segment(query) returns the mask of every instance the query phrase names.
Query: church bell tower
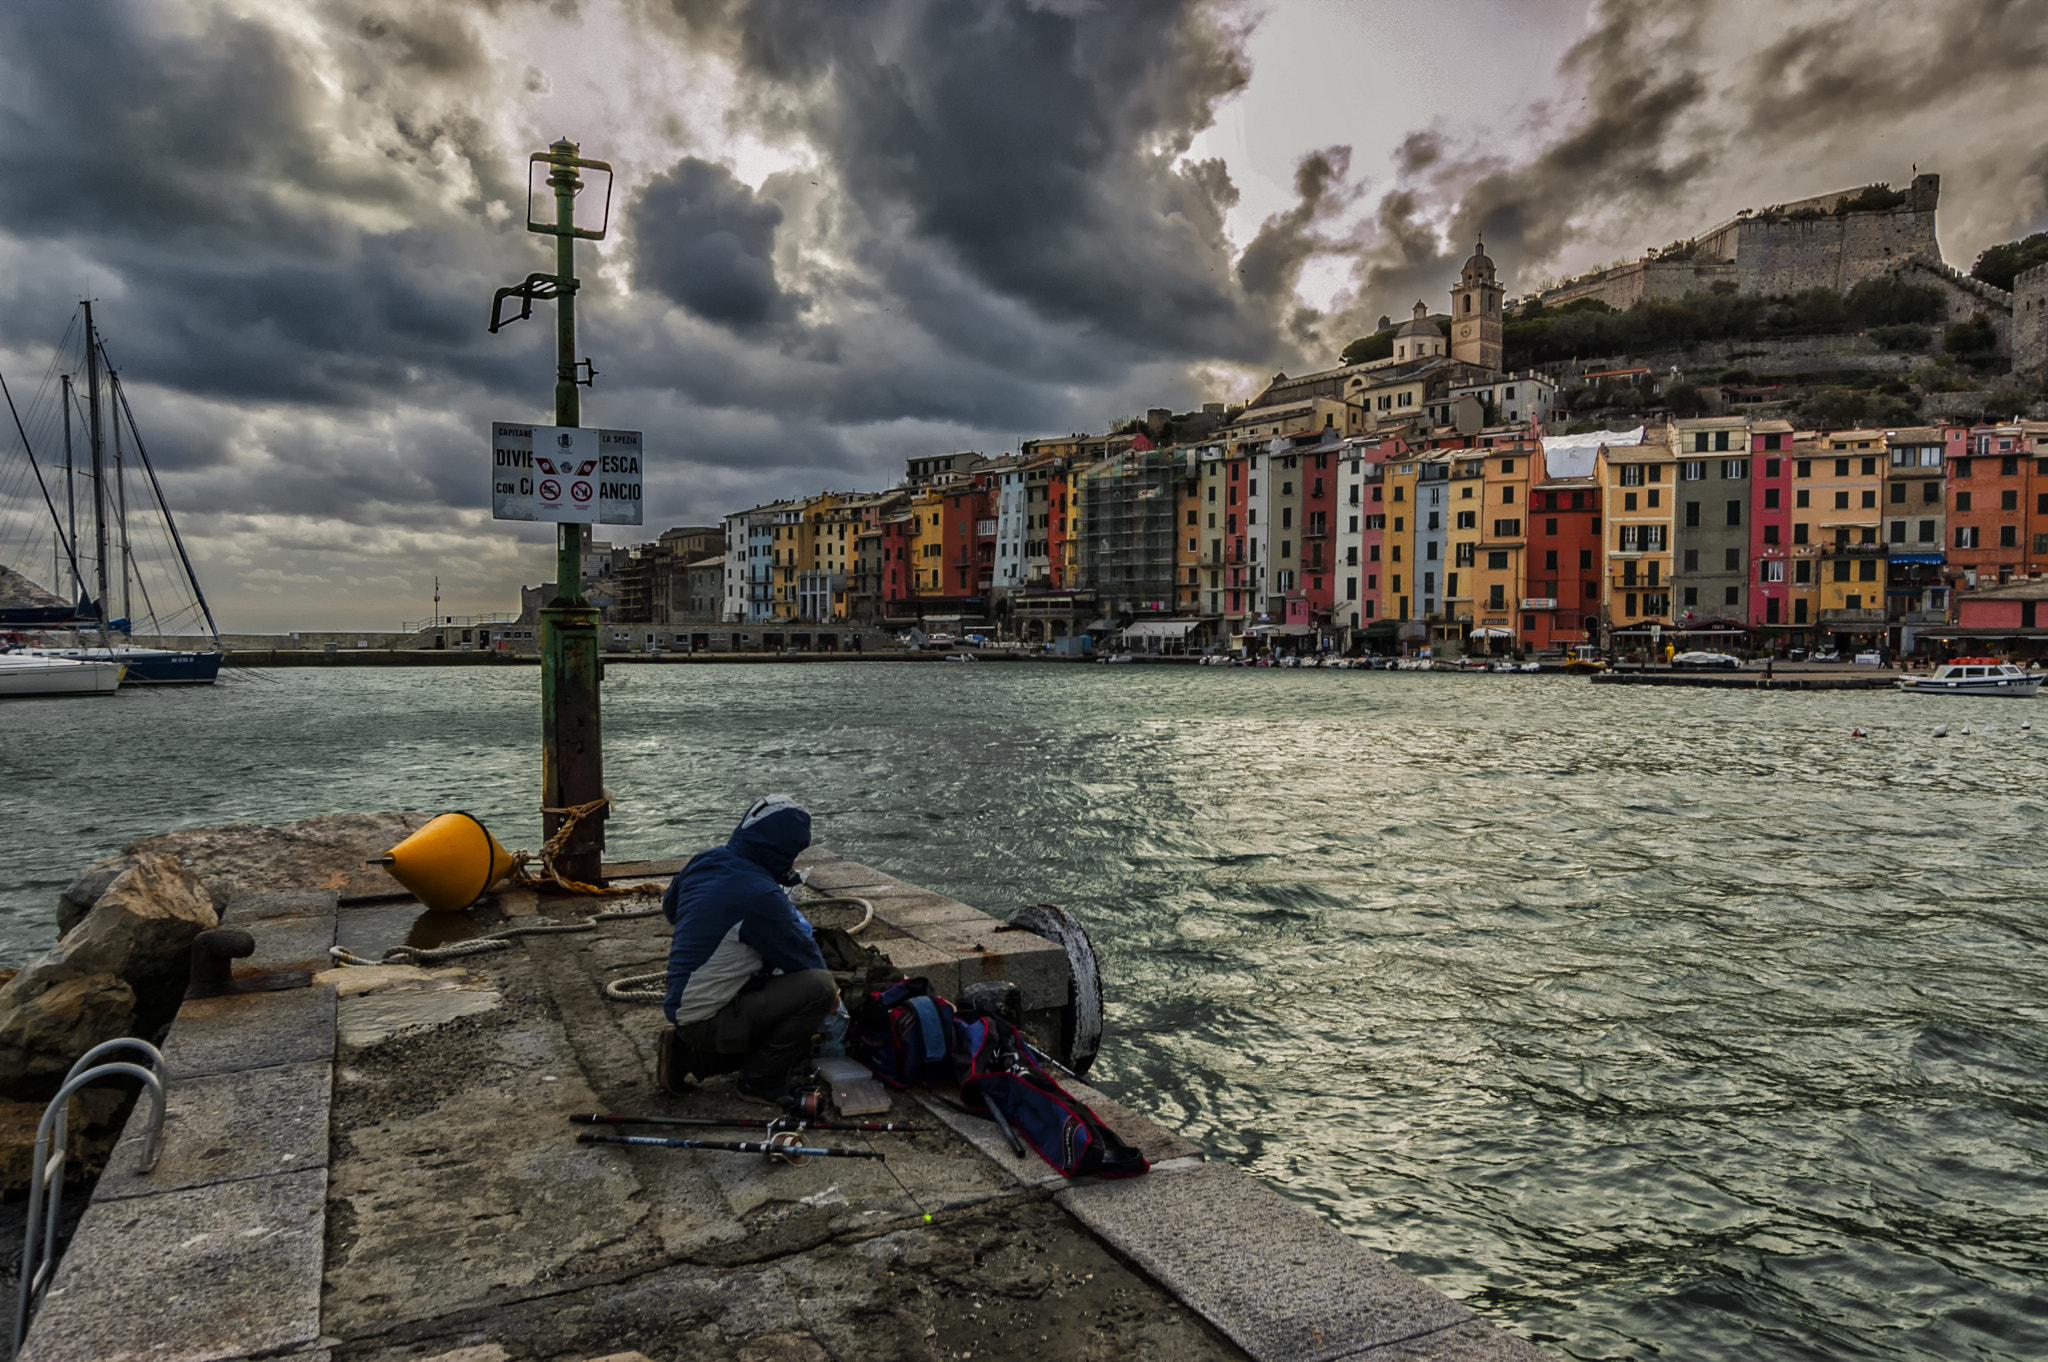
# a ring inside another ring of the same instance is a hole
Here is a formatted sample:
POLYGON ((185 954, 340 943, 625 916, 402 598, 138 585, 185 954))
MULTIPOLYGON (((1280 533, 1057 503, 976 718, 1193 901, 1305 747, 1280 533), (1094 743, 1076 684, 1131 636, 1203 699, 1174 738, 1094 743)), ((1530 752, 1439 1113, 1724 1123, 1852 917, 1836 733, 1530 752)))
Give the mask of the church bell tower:
POLYGON ((1498 283, 1494 264, 1484 252, 1482 239, 1462 268, 1460 282, 1451 289, 1451 357, 1496 372, 1502 370, 1504 287, 1498 283))

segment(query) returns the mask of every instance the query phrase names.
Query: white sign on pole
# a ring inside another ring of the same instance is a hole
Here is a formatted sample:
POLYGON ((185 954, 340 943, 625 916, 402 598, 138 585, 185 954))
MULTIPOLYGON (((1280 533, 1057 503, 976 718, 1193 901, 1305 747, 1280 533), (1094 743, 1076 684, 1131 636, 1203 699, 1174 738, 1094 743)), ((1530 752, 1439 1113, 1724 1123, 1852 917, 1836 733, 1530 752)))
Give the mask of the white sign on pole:
POLYGON ((642 439, 641 432, 492 423, 492 503, 494 519, 640 525, 642 521, 642 439))

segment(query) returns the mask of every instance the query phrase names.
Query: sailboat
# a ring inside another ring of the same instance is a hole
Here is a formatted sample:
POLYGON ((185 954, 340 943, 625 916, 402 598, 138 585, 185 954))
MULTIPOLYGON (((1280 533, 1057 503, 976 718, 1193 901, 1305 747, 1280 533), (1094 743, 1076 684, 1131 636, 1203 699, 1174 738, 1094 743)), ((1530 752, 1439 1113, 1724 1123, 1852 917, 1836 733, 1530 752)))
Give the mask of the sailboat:
POLYGON ((12 655, 119 667, 122 684, 156 686, 211 684, 218 678, 222 657, 218 631, 148 454, 119 375, 110 362, 89 301, 81 303, 85 375, 84 410, 88 470, 74 466, 73 422, 78 396, 71 373, 61 375, 63 444, 62 515, 9 391, 7 404, 51 520, 62 566, 69 563, 71 605, 49 592, 27 601, 22 590, 0 603, 0 631, 37 631, 38 636, 13 650, 12 655), (134 608, 138 595, 154 635, 169 633, 137 565, 130 502, 130 482, 142 482, 148 499, 133 509, 142 516, 153 508, 175 554, 177 573, 192 602, 173 614, 173 619, 192 611, 213 645, 191 650, 141 646, 132 641, 134 608), (92 586, 81 566, 81 529, 91 533, 92 586), (78 525, 78 484, 83 479, 89 492, 88 526, 78 525), (129 447, 142 476, 138 480, 130 469, 129 447), (114 601, 119 601, 119 616, 109 616, 114 601))

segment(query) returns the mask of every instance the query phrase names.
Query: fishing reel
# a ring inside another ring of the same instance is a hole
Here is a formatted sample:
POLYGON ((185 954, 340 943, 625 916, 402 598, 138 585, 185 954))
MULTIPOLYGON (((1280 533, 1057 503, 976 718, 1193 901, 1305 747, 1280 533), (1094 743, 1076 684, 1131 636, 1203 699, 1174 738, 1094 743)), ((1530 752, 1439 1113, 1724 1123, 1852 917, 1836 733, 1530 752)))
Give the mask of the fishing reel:
POLYGON ((821 1090, 813 1088, 794 1093, 783 1100, 782 1104, 788 1117, 800 1121, 814 1120, 826 1115, 826 1100, 821 1090))
POLYGON ((764 1152, 769 1161, 799 1166, 805 1161, 804 1138, 801 1132, 796 1130, 769 1131, 766 1139, 764 1152))

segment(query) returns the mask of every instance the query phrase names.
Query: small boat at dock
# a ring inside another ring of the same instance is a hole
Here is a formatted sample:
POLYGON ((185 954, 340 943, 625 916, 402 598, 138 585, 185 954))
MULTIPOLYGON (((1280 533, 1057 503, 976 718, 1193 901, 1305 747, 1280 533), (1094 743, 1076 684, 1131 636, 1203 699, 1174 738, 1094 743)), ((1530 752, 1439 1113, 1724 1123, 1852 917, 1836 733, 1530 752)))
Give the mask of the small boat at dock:
POLYGON ((2026 698, 2036 696, 2045 677, 1994 658, 1957 658, 1941 665, 1932 676, 1902 678, 1898 684, 1902 691, 1920 694, 2001 696, 2026 698))

